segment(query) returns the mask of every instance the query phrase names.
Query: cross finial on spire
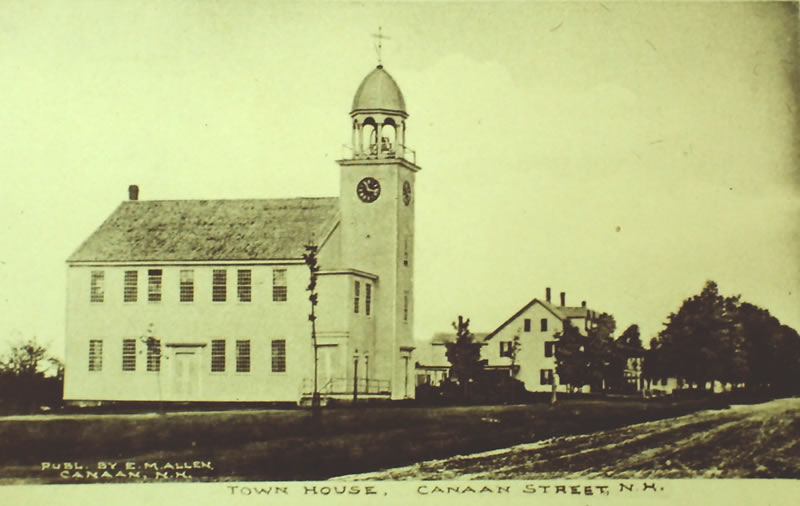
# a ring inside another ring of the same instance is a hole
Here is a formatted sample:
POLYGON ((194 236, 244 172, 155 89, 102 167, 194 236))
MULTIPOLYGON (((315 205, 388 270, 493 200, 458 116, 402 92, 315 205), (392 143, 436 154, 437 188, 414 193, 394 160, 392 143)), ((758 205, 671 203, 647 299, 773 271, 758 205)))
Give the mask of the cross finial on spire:
POLYGON ((376 34, 372 34, 372 37, 378 39, 377 49, 378 63, 380 65, 382 65, 382 40, 386 39, 390 39, 389 37, 382 35, 382 27, 379 26, 378 33, 376 34))

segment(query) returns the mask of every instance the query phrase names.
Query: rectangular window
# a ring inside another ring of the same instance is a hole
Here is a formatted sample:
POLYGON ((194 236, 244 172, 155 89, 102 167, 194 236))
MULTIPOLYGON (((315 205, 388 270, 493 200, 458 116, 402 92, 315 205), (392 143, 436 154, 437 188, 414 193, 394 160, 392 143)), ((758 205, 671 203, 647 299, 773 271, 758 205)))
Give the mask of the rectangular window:
POLYGON ((227 277, 225 269, 214 269, 212 276, 212 301, 217 302, 225 302, 227 290, 226 283, 227 277))
POLYGON ((134 270, 125 271, 124 278, 124 302, 137 302, 138 294, 138 271, 134 270))
POLYGON ((150 269, 148 272, 148 302, 160 302, 162 297, 162 269, 150 269))
POLYGON ((408 321, 409 313, 409 295, 408 291, 404 291, 403 302, 403 321, 406 322, 408 321))
POLYGON ((102 371, 103 345, 103 340, 89 340, 89 355, 88 370, 93 372, 97 372, 102 371))
POLYGON ((409 240, 408 236, 404 236, 404 245, 403 262, 405 266, 408 266, 409 262, 409 240))
POLYGON ((526 332, 530 332, 531 330, 531 320, 529 319, 524 319, 524 331, 526 332))
POLYGON ((365 313, 368 317, 371 313, 372 293, 372 285, 368 283, 365 286, 365 313))
POLYGON ((553 373, 552 369, 541 369, 540 372, 540 385, 553 385, 553 373))
POLYGON ((251 302, 252 286, 252 277, 251 270, 247 269, 240 269, 237 273, 237 290, 239 302, 251 302))
POLYGON ((540 322, 540 327, 541 331, 547 331, 548 329, 548 322, 547 318, 542 318, 540 322))
POLYGON ((272 340, 271 344, 272 352, 272 372, 286 372, 286 340, 272 340))
POLYGON ((354 313, 359 313, 360 307, 360 283, 359 281, 355 281, 354 286, 354 313))
POLYGON ((236 372, 250 372, 250 340, 236 340, 236 372))
POLYGON ((211 345, 211 372, 224 372, 226 367, 226 344, 224 339, 217 340, 212 340, 211 345))
POLYGON ((502 341, 499 343, 500 347, 500 356, 503 357, 510 357, 511 355, 511 350, 512 342, 508 341, 502 341))
POLYGON ((273 269, 273 302, 282 302, 287 301, 287 280, 286 269, 273 269))
POLYGON ((93 303, 100 303, 104 302, 104 271, 91 271, 90 301, 93 303))
POLYGON ((180 270, 180 284, 179 288, 180 292, 180 302, 194 302, 194 270, 180 270))
POLYGON ((551 341, 549 342, 545 342, 544 345, 545 345, 544 352, 545 357, 553 357, 555 353, 555 347, 556 343, 551 341))
POLYGON ((160 340, 150 337, 147 341, 147 372, 159 372, 161 364, 161 345, 160 340))
POLYGON ((135 371, 136 367, 136 339, 123 339, 122 350, 122 371, 135 371))

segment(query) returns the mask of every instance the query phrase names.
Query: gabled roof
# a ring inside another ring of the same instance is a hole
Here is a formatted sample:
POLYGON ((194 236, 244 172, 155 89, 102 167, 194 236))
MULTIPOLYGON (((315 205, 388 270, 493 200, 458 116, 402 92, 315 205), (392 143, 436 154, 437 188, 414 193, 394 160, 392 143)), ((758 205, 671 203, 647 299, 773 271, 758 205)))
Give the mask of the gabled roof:
POLYGON ((584 307, 555 306, 552 303, 534 298, 504 322, 497 328, 486 336, 484 340, 487 341, 492 338, 531 307, 536 304, 541 305, 550 312, 557 318, 562 321, 571 318, 586 317, 590 310, 584 307))
POLYGON ((338 218, 338 197, 324 198, 295 198, 289 199, 124 201, 111 215, 69 258, 67 262, 113 261, 190 261, 300 259, 304 251, 304 246, 312 241, 318 243, 338 218))

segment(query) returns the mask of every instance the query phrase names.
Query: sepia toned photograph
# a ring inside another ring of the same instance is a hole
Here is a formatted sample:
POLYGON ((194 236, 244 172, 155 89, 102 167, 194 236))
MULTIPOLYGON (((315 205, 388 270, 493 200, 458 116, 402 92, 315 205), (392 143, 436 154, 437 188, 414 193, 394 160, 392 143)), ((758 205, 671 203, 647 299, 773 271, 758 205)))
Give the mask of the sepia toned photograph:
POLYGON ((161 485, 191 484, 209 497, 292 496, 452 501, 462 497, 597 500, 606 496, 650 498, 689 478, 695 486, 735 479, 738 487, 795 486, 800 473, 800 189, 798 10, 797 2, 448 2, 67 1, 11 2, 0 5, 4 113, 0 117, 3 217, 0 244, 0 498, 7 494, 92 494, 121 483, 151 492, 161 485))

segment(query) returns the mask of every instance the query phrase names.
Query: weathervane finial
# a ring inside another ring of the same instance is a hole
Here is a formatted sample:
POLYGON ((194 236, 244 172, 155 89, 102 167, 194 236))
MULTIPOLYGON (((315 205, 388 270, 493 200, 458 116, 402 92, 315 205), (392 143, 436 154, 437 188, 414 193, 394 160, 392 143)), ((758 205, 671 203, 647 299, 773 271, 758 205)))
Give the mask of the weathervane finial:
POLYGON ((378 60, 378 64, 382 66, 382 40, 386 39, 390 39, 389 37, 382 35, 382 27, 379 26, 378 33, 376 34, 371 34, 374 38, 378 39, 378 43, 376 48, 378 60))

